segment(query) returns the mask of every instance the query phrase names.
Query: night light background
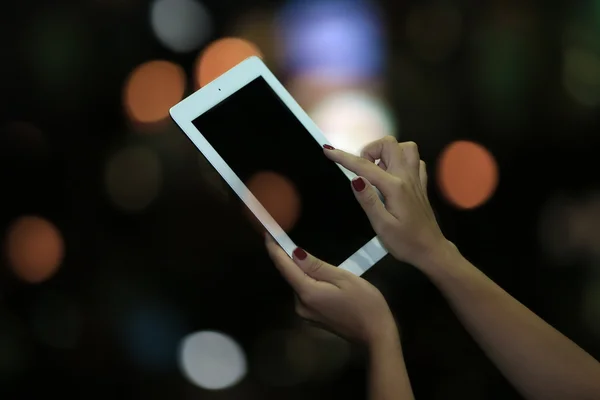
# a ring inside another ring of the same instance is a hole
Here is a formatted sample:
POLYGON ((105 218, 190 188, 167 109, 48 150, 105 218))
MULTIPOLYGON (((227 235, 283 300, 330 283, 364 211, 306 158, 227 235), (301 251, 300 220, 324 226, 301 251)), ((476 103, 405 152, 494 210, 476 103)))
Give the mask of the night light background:
MULTIPOLYGON (((168 117, 168 108, 248 55, 260 55, 336 146, 355 152, 367 142, 389 134, 417 142, 430 174, 429 194, 445 234, 478 267, 527 306, 596 357, 600 357, 600 201, 598 170, 600 85, 600 5, 599 1, 508 2, 353 0, 291 1, 191 0, 23 1, 6 4, 0 14, 2 57, 0 64, 0 161, 2 253, 0 268, 0 399, 59 396, 63 398, 222 399, 361 399, 366 397, 365 353, 362 348, 304 324, 293 313, 293 294, 266 256, 262 238, 236 197, 168 117)), ((520 398, 472 341, 437 290, 414 267, 386 258, 364 276, 383 291, 399 322, 408 370, 417 399, 516 399, 520 398)), ((253 181, 276 217, 292 227, 302 210, 302 195, 283 177, 262 177, 253 181)))

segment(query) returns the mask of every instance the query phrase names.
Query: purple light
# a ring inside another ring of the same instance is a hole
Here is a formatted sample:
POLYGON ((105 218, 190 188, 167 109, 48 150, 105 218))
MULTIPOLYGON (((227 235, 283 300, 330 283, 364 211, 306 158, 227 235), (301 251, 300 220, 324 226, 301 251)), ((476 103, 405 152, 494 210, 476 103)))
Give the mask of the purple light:
POLYGON ((293 0, 283 9, 279 20, 284 48, 284 61, 287 72, 294 75, 315 74, 321 77, 352 81, 372 78, 381 75, 384 62, 383 35, 376 8, 367 0, 293 0))

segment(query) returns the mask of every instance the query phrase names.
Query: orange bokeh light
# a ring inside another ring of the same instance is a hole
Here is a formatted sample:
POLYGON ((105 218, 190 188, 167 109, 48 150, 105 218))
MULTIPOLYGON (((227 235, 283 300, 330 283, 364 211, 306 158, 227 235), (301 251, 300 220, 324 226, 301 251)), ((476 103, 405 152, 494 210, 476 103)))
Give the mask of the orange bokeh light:
MULTIPOLYGON (((301 205, 300 197, 295 187, 291 181, 285 177, 273 172, 267 171, 256 173, 247 183, 247 187, 284 231, 288 232, 293 228, 299 217, 301 205)), ((252 214, 251 219, 260 227, 260 231, 265 229, 252 214)))
POLYGON ((186 75, 182 67, 171 62, 158 60, 147 62, 134 69, 127 80, 124 91, 124 104, 128 117, 135 122, 145 124, 160 122, 168 117, 170 108, 180 101, 183 97, 185 90, 186 75))
POLYGON ((498 169, 495 159, 487 149, 481 145, 470 141, 456 141, 447 146, 441 155, 438 166, 438 184, 443 194, 449 202, 460 208, 471 209, 479 206, 486 202, 493 194, 498 184, 498 169))
POLYGON ((6 241, 6 249, 9 263, 16 275, 29 283, 39 283, 51 277, 59 267, 64 255, 64 242, 61 234, 54 224, 43 218, 35 216, 24 216, 14 222, 9 229, 6 241))
POLYGON ((230 37, 218 40, 210 44, 199 56, 196 65, 196 84, 198 88, 202 87, 209 83, 241 62, 250 57, 254 56, 263 57, 261 52, 255 44, 243 39, 230 37))

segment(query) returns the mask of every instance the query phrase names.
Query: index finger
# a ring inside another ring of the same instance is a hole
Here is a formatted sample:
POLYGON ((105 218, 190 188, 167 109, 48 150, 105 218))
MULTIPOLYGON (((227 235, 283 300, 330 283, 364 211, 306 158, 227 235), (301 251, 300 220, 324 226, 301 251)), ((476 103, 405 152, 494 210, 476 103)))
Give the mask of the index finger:
POLYGON ((297 293, 304 292, 313 279, 305 274, 302 270, 273 239, 268 233, 265 240, 268 253, 277 268, 284 278, 292 287, 297 293))
POLYGON ((367 179, 372 184, 383 192, 389 187, 391 175, 372 162, 368 160, 343 151, 335 149, 331 150, 325 150, 325 155, 331 160, 341 165, 354 173, 367 179))

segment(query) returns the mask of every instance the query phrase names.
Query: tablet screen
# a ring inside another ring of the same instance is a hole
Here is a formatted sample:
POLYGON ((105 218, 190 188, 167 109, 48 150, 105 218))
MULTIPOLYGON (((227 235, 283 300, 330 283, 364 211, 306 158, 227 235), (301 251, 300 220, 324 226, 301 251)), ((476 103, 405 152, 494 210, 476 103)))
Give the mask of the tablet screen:
MULTIPOLYGON (((242 181, 247 183, 258 174, 268 171, 284 177, 293 185, 300 201, 298 217, 287 233, 294 243, 333 265, 339 265, 374 237, 374 233, 365 214, 352 193, 350 181, 334 163, 325 157, 322 148, 263 78, 259 77, 193 121, 195 126, 242 181)), ((283 202, 288 194, 282 193, 283 202)))

